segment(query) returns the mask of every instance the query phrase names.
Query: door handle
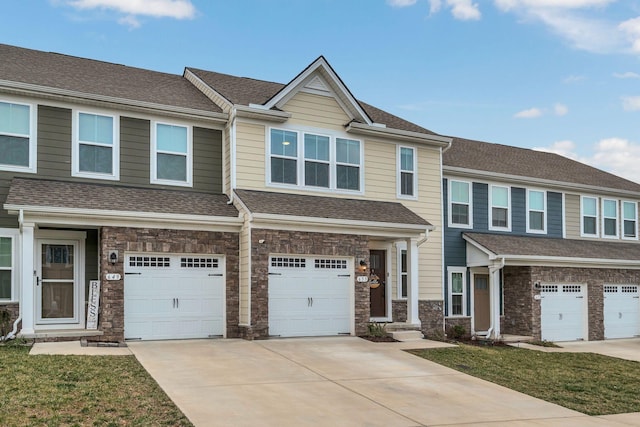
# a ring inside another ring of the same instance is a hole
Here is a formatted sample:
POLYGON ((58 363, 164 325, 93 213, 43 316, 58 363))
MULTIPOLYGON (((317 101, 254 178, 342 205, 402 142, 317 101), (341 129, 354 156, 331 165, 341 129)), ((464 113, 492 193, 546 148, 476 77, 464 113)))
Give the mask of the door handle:
POLYGON ((308 299, 308 307, 312 306, 311 305, 311 298, 310 297, 306 298, 308 299))
POLYGON ((311 306, 313 306, 313 299, 311 296, 310 300, 311 298, 311 306))
POLYGON ((41 281, 40 277, 36 277, 36 280, 37 286, 40 286, 41 281))
POLYGON ((176 298, 176 308, 179 308, 179 300, 180 299, 176 298))
POLYGON ((619 319, 622 319, 622 314, 623 313, 619 312, 619 319))

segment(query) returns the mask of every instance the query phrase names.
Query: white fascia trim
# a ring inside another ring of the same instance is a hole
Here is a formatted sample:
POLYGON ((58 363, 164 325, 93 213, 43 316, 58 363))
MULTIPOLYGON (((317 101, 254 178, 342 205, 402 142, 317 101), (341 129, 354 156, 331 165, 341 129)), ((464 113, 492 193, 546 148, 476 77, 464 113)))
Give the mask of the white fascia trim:
POLYGON ((397 141, 401 141, 433 146, 440 148, 445 148, 449 146, 452 140, 451 138, 409 131, 388 128, 384 128, 377 126, 364 124, 356 122, 351 122, 346 127, 346 131, 349 133, 382 138, 393 139, 397 141))
POLYGON ((280 123, 286 122, 292 115, 289 113, 284 111, 274 110, 256 107, 235 104, 234 107, 237 117, 254 119, 280 123))
POLYGON ((11 214, 17 214, 22 210, 25 221, 39 224, 44 223, 53 224, 101 226, 105 225, 140 226, 156 228, 176 228, 189 229, 195 226, 202 226, 209 230, 216 229, 232 231, 239 231, 242 226, 243 220, 239 217, 228 217, 197 215, 173 214, 150 212, 117 211, 103 210, 94 210, 38 206, 22 206, 5 204, 4 208, 11 214))
POLYGON ((196 109, 154 103, 121 98, 86 93, 31 84, 14 82, 5 80, 0 80, 0 88, 15 92, 17 94, 29 96, 36 96, 66 101, 72 100, 93 105, 104 106, 103 103, 114 104, 123 109, 139 110, 147 112, 161 112, 164 114, 175 115, 180 117, 197 118, 203 120, 212 121, 218 123, 226 123, 228 119, 228 114, 196 109))
POLYGON ((185 68, 184 77, 213 102, 218 104, 218 101, 222 101, 225 104, 220 106, 223 110, 223 111, 228 112, 234 106, 228 99, 206 83, 196 75, 188 69, 185 68), (210 96, 210 94, 216 95, 214 97, 210 96))
POLYGON ((581 184, 529 177, 513 175, 487 171, 477 170, 443 165, 443 170, 446 178, 450 177, 455 179, 455 177, 478 178, 495 182, 498 179, 502 179, 506 182, 522 186, 523 187, 527 184, 531 184, 535 186, 547 186, 547 188, 552 188, 558 192, 563 193, 568 190, 596 192, 600 194, 605 193, 620 196, 633 197, 638 197, 638 192, 581 184))
POLYGON ((255 213, 252 215, 253 227, 258 228, 261 226, 272 225, 282 228, 294 226, 326 228, 330 232, 344 232, 376 236, 401 238, 402 237, 415 237, 435 230, 435 227, 420 225, 365 221, 295 216, 289 216, 255 213))

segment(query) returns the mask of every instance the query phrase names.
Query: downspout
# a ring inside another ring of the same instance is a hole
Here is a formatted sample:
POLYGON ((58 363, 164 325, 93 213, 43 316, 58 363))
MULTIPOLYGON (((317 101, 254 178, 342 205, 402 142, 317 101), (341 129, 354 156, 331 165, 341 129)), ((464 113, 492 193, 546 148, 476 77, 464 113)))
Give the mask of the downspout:
POLYGON ((236 188, 236 109, 237 108, 233 107, 231 116, 230 137, 229 145, 230 155, 230 192, 228 204, 233 204, 235 195, 234 193, 236 188))
POLYGON ((429 236, 429 231, 435 231, 436 228, 434 227, 430 227, 426 229, 425 230, 425 237, 418 241, 417 240, 417 245, 418 247, 425 243, 428 240, 429 236))
MULTIPOLYGON (((0 337, 0 341, 6 341, 15 338, 17 333, 18 325, 22 319, 22 303, 20 300, 18 304, 19 310, 18 317, 14 322, 12 331, 5 336, 4 337, 0 337)), ((18 217, 19 227, 20 232, 22 232, 22 226, 24 219, 24 214, 22 209, 20 208, 18 217)))

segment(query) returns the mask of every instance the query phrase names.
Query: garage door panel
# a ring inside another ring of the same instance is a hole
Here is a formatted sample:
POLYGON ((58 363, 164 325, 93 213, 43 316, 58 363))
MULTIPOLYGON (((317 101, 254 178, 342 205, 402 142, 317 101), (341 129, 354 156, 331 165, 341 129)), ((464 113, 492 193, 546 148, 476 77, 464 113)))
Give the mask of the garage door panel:
POLYGON ((604 285, 604 315, 605 339, 622 338, 630 338, 640 335, 640 288, 636 285, 604 285))
POLYGON ((549 284, 542 286, 541 293, 541 335, 543 340, 552 341, 571 341, 585 339, 585 330, 586 296, 584 286, 571 284, 549 284))

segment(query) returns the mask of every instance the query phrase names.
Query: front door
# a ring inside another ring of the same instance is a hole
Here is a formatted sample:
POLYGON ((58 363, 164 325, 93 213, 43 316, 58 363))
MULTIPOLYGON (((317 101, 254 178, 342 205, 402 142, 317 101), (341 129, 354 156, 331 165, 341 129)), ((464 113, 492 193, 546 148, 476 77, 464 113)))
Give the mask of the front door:
POLYGON ((473 274, 474 286, 474 331, 487 331, 490 327, 490 303, 489 280, 489 274, 473 274))
POLYGON ((386 306, 386 250, 370 250, 370 317, 387 317, 386 306))
POLYGON ((79 310, 80 286, 78 262, 78 242, 70 240, 41 240, 37 244, 37 279, 36 283, 37 323, 42 325, 53 324, 66 324, 79 323, 79 310))

